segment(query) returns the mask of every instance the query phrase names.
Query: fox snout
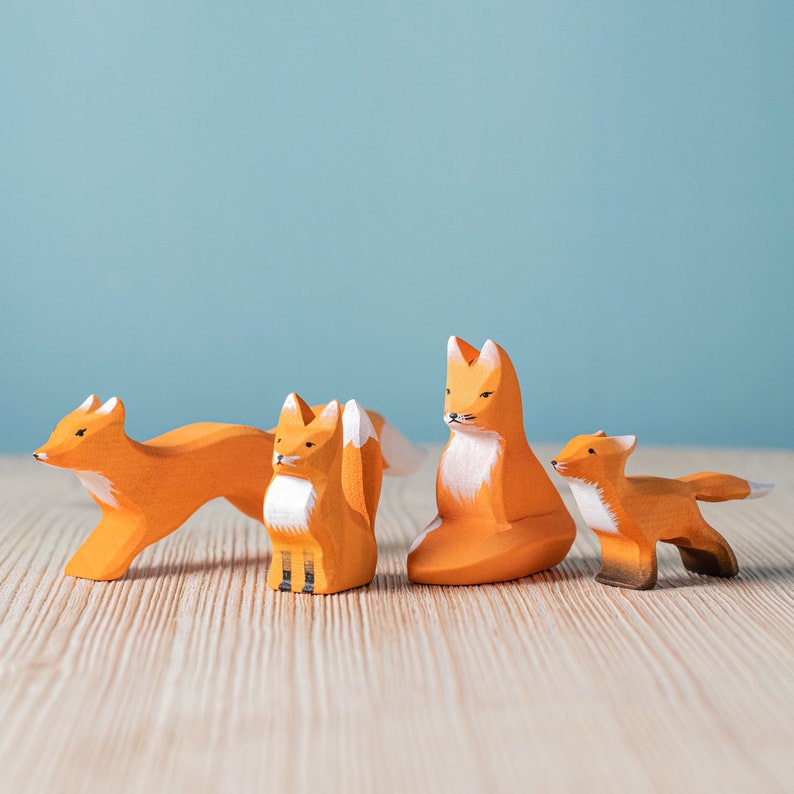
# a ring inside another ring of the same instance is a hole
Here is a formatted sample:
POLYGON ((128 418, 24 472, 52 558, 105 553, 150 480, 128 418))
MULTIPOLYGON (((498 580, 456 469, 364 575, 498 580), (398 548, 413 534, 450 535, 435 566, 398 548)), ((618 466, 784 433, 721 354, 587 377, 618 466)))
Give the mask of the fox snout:
POLYGON ((38 460, 41 461, 46 462, 48 459, 48 454, 45 452, 38 451, 33 453, 33 457, 38 460))

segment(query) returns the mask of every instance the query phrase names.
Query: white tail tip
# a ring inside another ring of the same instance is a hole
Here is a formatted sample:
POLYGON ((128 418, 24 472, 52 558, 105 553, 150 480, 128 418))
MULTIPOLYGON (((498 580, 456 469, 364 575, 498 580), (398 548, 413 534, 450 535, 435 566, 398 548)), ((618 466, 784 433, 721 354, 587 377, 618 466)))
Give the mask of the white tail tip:
POLYGON ((762 483, 747 481, 750 488, 750 493, 745 499, 751 499, 763 497, 769 493, 774 489, 775 485, 774 483, 762 483))
POLYGON ((351 399, 346 404, 342 415, 343 431, 343 447, 351 442, 355 448, 362 448, 369 438, 378 438, 369 416, 357 401, 351 399))
POLYGON ((384 474, 395 476, 403 476, 409 474, 419 468, 426 455, 426 451, 409 440, 389 422, 385 421, 380 432, 381 450, 385 465, 384 474))

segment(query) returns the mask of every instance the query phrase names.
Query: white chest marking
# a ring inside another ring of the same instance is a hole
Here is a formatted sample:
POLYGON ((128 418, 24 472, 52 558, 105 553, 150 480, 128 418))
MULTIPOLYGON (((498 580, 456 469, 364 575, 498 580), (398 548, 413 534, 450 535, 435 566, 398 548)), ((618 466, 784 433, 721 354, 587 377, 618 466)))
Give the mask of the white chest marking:
POLYGON ((617 533, 618 529, 617 517, 609 505, 603 498, 603 489, 599 489, 596 485, 577 478, 566 478, 571 489, 579 509, 586 523, 591 529, 604 532, 617 533))
POLYGON ((464 432, 454 432, 451 440, 442 457, 439 471, 441 482, 458 501, 474 499, 483 484, 490 484, 491 473, 502 452, 501 438, 497 433, 488 431, 464 432))
POLYGON ((264 505, 264 516, 266 524, 278 530, 299 532, 308 530, 309 520, 315 504, 316 493, 310 481, 304 479, 286 475, 279 475, 274 477, 266 493, 264 505))
POLYGON ((74 470, 74 472, 91 495, 104 504, 113 507, 117 507, 118 503, 115 497, 116 490, 111 480, 100 473, 86 470, 74 470))

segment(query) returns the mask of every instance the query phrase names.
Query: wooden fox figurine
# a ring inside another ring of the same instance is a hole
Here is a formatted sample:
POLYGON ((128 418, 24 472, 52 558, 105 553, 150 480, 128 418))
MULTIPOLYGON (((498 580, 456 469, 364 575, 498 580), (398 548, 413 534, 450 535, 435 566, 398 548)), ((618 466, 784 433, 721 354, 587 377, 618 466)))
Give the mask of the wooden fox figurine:
MULTIPOLYGON (((42 463, 73 470, 101 508, 102 519, 65 568, 67 575, 95 580, 111 580, 121 577, 141 550, 179 528, 203 503, 222 496, 245 514, 261 522, 264 495, 272 475, 273 433, 246 426, 206 422, 187 425, 142 443, 129 439, 124 428, 125 413, 123 403, 116 396, 100 406, 99 398, 93 395, 59 422, 47 443, 33 454, 42 463)), ((424 454, 378 414, 371 412, 369 416, 382 435, 386 473, 399 475, 411 472, 421 461, 424 454)))
POLYGON ((200 423, 184 426, 143 443, 129 439, 124 428, 125 410, 121 401, 115 396, 102 405, 96 395, 91 395, 85 402, 59 422, 47 443, 33 454, 37 459, 50 465, 72 469, 102 509, 102 519, 68 564, 65 571, 67 575, 94 580, 112 580, 122 576, 140 551, 174 531, 203 504, 216 497, 224 497, 245 514, 260 520, 262 499, 269 476, 269 461, 272 454, 273 436, 254 427, 216 423, 200 423))
POLYGON ((535 573, 558 564, 565 557, 575 537, 575 525, 553 484, 529 447, 524 432, 520 387, 512 362, 504 350, 489 339, 480 351, 454 336, 449 339, 444 419, 450 430, 450 438, 442 454, 437 477, 438 516, 413 543, 408 556, 408 578, 414 581, 431 584, 467 585, 508 580, 535 573))
POLYGON ((265 525, 273 545, 273 559, 268 580, 268 586, 275 590, 323 594, 334 593, 366 584, 374 577, 377 558, 374 522, 381 489, 382 463, 380 444, 370 417, 353 399, 341 411, 338 401, 332 401, 317 413, 293 392, 286 399, 278 423, 273 454, 273 476, 264 500, 265 525))
POLYGON ((653 588, 657 580, 656 542, 660 541, 676 545, 686 570, 701 574, 728 577, 738 574, 738 565, 733 552, 725 539, 703 519, 696 500, 713 502, 760 497, 768 493, 774 486, 766 483, 755 483, 730 475, 704 471, 675 479, 647 476, 626 476, 624 470, 627 459, 635 448, 637 439, 631 435, 611 437, 600 431, 574 437, 551 464, 568 482, 585 521, 598 537, 602 551, 602 568, 595 578, 603 584, 634 589, 653 588))

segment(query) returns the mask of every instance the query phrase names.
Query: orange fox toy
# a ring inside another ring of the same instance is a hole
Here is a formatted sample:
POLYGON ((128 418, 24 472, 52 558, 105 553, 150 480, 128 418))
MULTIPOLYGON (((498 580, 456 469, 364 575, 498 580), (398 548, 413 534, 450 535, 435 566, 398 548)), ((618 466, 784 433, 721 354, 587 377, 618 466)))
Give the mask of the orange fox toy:
POLYGON ((293 392, 286 399, 279 420, 273 454, 273 476, 264 500, 264 521, 273 545, 273 561, 268 579, 269 587, 276 590, 323 594, 333 593, 367 584, 374 576, 377 558, 374 524, 381 488, 382 466, 380 443, 368 414, 352 399, 341 412, 338 401, 332 401, 317 413, 293 392))
POLYGON ((774 486, 766 483, 755 483, 730 475, 711 472, 696 473, 676 479, 647 476, 625 476, 624 465, 636 445, 636 437, 631 435, 610 437, 600 430, 597 434, 576 436, 566 445, 552 465, 568 481, 585 522, 597 534, 602 550, 602 566, 595 579, 603 584, 634 589, 654 588, 657 578, 656 542, 661 541, 677 546, 685 568, 695 573, 729 577, 738 574, 738 565, 733 552, 725 539, 703 519, 695 500, 714 502, 759 497, 768 493, 774 486))
MULTIPOLYGON (((142 444, 129 438, 124 430, 125 408, 116 396, 100 406, 99 399, 93 395, 59 422, 47 443, 33 454, 42 463, 73 470, 102 510, 102 519, 65 568, 66 575, 95 580, 111 580, 121 577, 141 550, 176 530, 203 504, 217 497, 224 497, 245 514, 261 522, 263 498, 272 474, 273 433, 247 426, 205 422, 181 427, 142 444)), ((389 474, 405 474, 415 469, 424 454, 374 411, 371 419, 379 429, 389 464, 384 464, 389 474)))
POLYGON ((224 497, 247 515, 261 520, 262 496, 267 485, 273 440, 272 435, 252 427, 217 423, 198 423, 181 427, 142 444, 130 439, 124 429, 125 410, 121 401, 115 396, 102 405, 96 395, 91 395, 83 404, 63 418, 56 427, 47 443, 33 454, 37 459, 47 464, 73 470, 102 510, 102 520, 69 562, 65 570, 67 575, 94 580, 112 580, 122 576, 140 551, 174 531, 203 504, 216 497, 224 497))
POLYGON ((512 362, 504 350, 489 339, 480 351, 454 336, 449 339, 446 394, 444 420, 452 431, 439 465, 436 490, 439 515, 412 544, 408 558, 408 576, 412 581, 430 584, 466 585, 510 580, 553 567, 564 559, 575 538, 575 525, 555 487, 529 447, 524 433, 520 387, 512 362))

